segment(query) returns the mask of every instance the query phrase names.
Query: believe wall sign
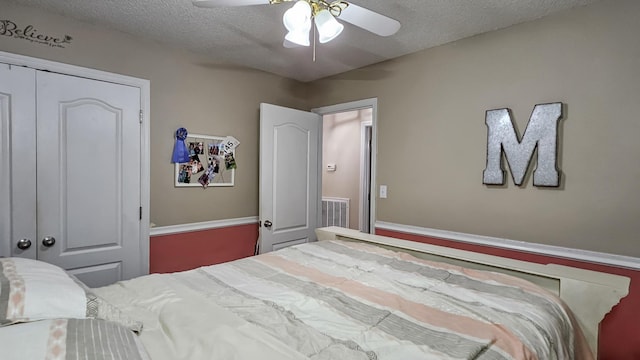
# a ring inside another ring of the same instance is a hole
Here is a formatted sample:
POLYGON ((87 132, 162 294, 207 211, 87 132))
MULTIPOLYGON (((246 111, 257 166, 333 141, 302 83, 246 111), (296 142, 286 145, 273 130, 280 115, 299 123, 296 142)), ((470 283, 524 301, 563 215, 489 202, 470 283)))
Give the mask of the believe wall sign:
POLYGON ((563 115, 562 103, 536 104, 521 140, 516 132, 509 108, 507 109, 487 110, 485 121, 488 133, 487 148, 487 164, 483 174, 483 183, 489 185, 503 185, 505 181, 505 171, 502 166, 502 153, 504 153, 515 184, 521 187, 526 173, 530 166, 534 151, 537 147, 537 166, 533 173, 533 185, 544 187, 558 187, 560 182, 560 172, 557 166, 558 125, 563 115))
POLYGON ((51 47, 65 48, 65 44, 70 44, 72 40, 72 36, 66 35, 61 37, 57 36, 53 36, 40 32, 32 25, 21 26, 14 22, 9 20, 0 20, 0 35, 11 37, 18 39, 26 40, 31 42, 50 46, 51 47))

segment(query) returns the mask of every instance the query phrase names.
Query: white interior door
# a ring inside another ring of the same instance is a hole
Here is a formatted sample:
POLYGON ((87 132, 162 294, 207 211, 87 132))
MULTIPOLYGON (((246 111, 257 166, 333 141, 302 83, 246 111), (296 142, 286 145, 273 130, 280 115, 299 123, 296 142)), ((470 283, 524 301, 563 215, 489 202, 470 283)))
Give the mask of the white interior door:
POLYGON ((37 239, 35 206, 36 202, 36 130, 36 116, 35 103, 36 99, 35 70, 23 67, 0 64, 0 256, 20 256, 35 259, 37 255, 37 250, 35 244, 37 239))
POLYGON ((260 233, 260 253, 267 252, 288 246, 315 240, 315 229, 318 223, 320 193, 319 188, 321 174, 319 164, 321 125, 321 116, 317 114, 263 103, 260 107, 260 215, 261 222, 260 233))
POLYGON ((141 175, 140 138, 140 88, 41 71, 37 73, 37 186, 38 258, 70 270, 89 286, 98 286, 144 274, 140 253, 140 214, 141 200, 140 179, 141 175))

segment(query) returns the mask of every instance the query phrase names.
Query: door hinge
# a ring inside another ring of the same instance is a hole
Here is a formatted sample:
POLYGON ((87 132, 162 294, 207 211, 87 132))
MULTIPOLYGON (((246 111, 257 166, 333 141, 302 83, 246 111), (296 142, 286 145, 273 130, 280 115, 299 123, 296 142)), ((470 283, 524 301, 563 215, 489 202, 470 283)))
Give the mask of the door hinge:
POLYGON ((139 220, 142 220, 142 206, 140 206, 139 209, 139 220))
POLYGON ((143 111, 144 110, 140 109, 139 116, 139 123, 142 124, 143 122, 143 111))

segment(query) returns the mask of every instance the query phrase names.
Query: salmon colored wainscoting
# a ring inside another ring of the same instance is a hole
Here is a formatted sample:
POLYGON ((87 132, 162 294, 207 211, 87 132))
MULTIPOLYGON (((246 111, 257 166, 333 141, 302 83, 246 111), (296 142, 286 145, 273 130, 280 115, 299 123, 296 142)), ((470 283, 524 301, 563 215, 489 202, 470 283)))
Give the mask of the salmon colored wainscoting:
POLYGON ((150 273, 164 273, 188 270, 203 266, 235 260, 253 255, 258 235, 258 219, 248 218, 235 220, 164 227, 151 229, 150 246, 150 273))
MULTIPOLYGON (((629 262, 630 266, 622 266, 604 265, 587 261, 571 259, 559 256, 552 256, 540 254, 537 250, 533 253, 527 251, 501 248, 494 245, 484 245, 448 239, 444 236, 433 236, 428 233, 438 233, 438 230, 383 223, 383 225, 376 224, 375 234, 436 245, 515 259, 543 264, 552 263, 576 267, 626 276, 631 279, 629 295, 620 301, 604 319, 600 328, 599 351, 598 360, 640 360, 640 271, 638 265, 639 259, 620 256, 622 263, 629 262), (401 229, 406 227, 407 231, 401 229)), ((553 252, 565 252, 570 255, 571 249, 551 247, 561 251, 553 252)), ((611 257, 607 254, 602 254, 606 260, 611 257)), ((601 261, 607 264, 611 261, 601 261)), ((597 253, 589 252, 592 256, 597 253)), ((471 237, 474 235, 462 234, 471 237)))

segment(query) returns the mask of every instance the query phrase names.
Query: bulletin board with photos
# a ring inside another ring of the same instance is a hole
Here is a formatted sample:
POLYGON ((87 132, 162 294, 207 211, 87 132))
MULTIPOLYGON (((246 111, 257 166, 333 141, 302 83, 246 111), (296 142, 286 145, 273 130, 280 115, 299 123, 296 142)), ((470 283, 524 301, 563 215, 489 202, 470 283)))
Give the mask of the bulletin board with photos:
POLYGON ((234 146, 231 142, 238 141, 231 137, 225 137, 194 134, 189 134, 184 142, 189 152, 189 162, 175 164, 175 187, 199 187, 220 186, 234 186, 235 169, 237 168, 235 157, 237 142, 234 146))

